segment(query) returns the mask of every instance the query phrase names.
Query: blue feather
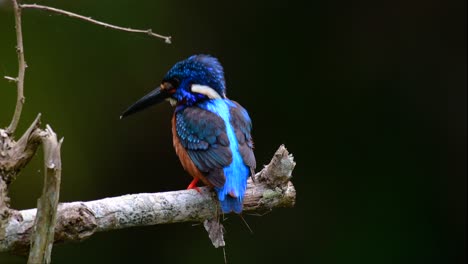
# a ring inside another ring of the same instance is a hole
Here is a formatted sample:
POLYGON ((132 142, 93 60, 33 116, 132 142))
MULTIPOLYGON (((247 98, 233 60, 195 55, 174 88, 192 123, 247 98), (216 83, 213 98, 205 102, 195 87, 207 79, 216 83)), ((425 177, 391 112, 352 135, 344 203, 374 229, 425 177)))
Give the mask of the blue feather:
POLYGON ((253 143, 251 135, 251 121, 247 112, 241 105, 226 98, 226 87, 223 68, 217 59, 211 56, 202 54, 192 56, 175 64, 167 73, 163 79, 160 86, 145 96, 123 113, 123 116, 139 111, 153 104, 161 102, 165 99, 176 105, 173 121, 173 140, 176 151, 185 169, 194 177, 215 188, 219 198, 223 212, 228 213, 232 211, 240 214, 247 183, 247 178, 254 173, 256 163, 253 151, 253 143))
POLYGON ((204 102, 199 105, 200 107, 216 114, 222 118, 226 126, 226 132, 230 145, 229 145, 232 155, 232 163, 223 168, 226 181, 223 187, 216 187, 215 189, 218 195, 218 199, 220 200, 223 213, 228 213, 232 211, 239 213, 242 211, 242 205, 247 183, 247 179, 250 174, 249 168, 245 165, 239 150, 238 142, 235 133, 230 121, 230 107, 236 107, 229 99, 216 99, 214 100, 209 100, 204 102))

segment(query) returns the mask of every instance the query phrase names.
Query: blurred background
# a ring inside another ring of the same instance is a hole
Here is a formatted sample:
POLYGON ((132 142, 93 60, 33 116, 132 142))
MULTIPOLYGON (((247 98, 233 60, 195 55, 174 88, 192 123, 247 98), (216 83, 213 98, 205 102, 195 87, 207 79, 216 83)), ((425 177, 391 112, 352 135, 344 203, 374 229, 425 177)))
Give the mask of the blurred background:
MULTIPOLYGON (((255 233, 251 234, 239 218, 232 215, 225 221, 228 263, 465 263, 466 229, 466 1, 314 1, 307 4, 293 1, 152 1, 148 0, 54 1, 38 0, 30 2, 61 8, 113 24, 145 29, 152 28, 154 32, 173 36, 173 45, 144 35, 115 31, 64 16, 36 10, 23 10, 24 42, 28 66, 25 85, 26 102, 17 135, 23 132, 39 112, 43 114, 43 124, 49 124, 65 139, 62 150, 63 166, 61 202, 84 201, 133 193, 156 192, 184 189, 191 179, 183 170, 173 150, 170 123, 173 107, 163 104, 124 120, 119 120, 120 112, 156 86, 173 64, 193 54, 204 53, 218 57, 224 67, 229 97, 241 103, 249 112, 254 124, 253 132, 258 168, 268 163, 280 144, 284 144, 296 159, 293 182, 297 190, 297 207, 278 209, 263 217, 244 216, 255 233)), ((129 229, 97 234, 84 242, 55 245, 52 257, 52 263, 224 263, 222 250, 213 248, 202 225, 183 223, 129 229)), ((42 150, 11 186, 12 207, 19 209, 34 208, 42 187, 42 150)), ((14 21, 9 1, 0 0, 0 76, 17 74, 14 21)), ((13 112, 16 95, 14 84, 0 79, 0 127, 8 126, 13 112)), ((25 258, 0 252, 0 263, 26 263, 25 258)))

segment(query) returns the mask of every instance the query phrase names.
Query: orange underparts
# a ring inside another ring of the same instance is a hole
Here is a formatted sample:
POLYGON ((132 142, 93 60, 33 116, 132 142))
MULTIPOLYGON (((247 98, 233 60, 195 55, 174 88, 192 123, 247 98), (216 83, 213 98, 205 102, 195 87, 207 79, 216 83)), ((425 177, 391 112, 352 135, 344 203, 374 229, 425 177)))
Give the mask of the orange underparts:
POLYGON ((176 118, 175 113, 172 119, 172 121, 173 144, 177 155, 178 156, 183 167, 193 178, 192 182, 190 184, 186 189, 195 189, 199 192, 201 192, 199 188, 196 185, 200 179, 204 184, 208 186, 212 186, 211 184, 195 165, 189 156, 187 152, 180 142, 176 130, 176 118))

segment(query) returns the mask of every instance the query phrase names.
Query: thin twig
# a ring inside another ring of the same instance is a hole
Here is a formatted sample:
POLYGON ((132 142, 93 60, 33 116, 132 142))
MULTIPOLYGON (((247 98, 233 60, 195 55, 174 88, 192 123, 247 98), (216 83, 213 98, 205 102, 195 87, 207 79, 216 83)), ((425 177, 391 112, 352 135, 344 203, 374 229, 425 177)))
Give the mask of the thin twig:
POLYGON ((25 98, 24 97, 24 80, 26 67, 27 67, 24 56, 24 52, 21 19, 21 9, 16 0, 12 0, 13 7, 15 18, 15 23, 17 43, 16 47, 18 59, 18 77, 16 78, 17 84, 17 100, 14 114, 12 120, 10 124, 6 130, 8 134, 13 134, 17 127, 20 119, 23 106, 25 98))
POLYGON ((239 216, 243 222, 250 232, 252 234, 254 233, 250 226, 247 222, 242 215, 243 214, 239 214, 239 216))
POLYGON ((34 4, 21 4, 20 7, 23 8, 27 8, 45 10, 65 15, 75 18, 79 19, 95 24, 108 28, 123 31, 137 33, 143 33, 155 37, 159 38, 164 39, 167 44, 171 44, 171 36, 165 36, 158 34, 152 32, 152 29, 143 30, 128 28, 121 27, 95 20, 89 17, 87 17, 74 13, 60 9, 52 7, 34 4))
POLYGON ((60 150, 63 138, 59 141, 57 140, 57 136, 48 124, 45 131, 42 131, 40 135, 42 139, 44 154, 44 168, 45 168, 43 189, 41 198, 38 201, 38 207, 34 227, 34 232, 31 238, 31 248, 28 260, 28 264, 43 263, 49 264, 52 248, 54 241, 54 237, 56 221, 57 208, 59 199, 61 176, 61 161, 60 150))
POLYGON ((18 78, 16 78, 8 76, 4 76, 4 80, 5 79, 11 82, 17 82, 18 80, 18 78))

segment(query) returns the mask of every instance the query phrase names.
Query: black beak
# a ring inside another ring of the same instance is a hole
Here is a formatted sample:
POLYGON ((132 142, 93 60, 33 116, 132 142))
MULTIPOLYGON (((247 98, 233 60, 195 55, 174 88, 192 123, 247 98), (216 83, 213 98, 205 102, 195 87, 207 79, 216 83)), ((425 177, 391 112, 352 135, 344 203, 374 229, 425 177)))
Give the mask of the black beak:
POLYGON ((161 87, 158 87, 140 99, 123 112, 119 119, 121 119, 127 116, 135 113, 138 112, 163 101, 170 96, 170 93, 166 90, 168 89, 161 89, 161 87))

